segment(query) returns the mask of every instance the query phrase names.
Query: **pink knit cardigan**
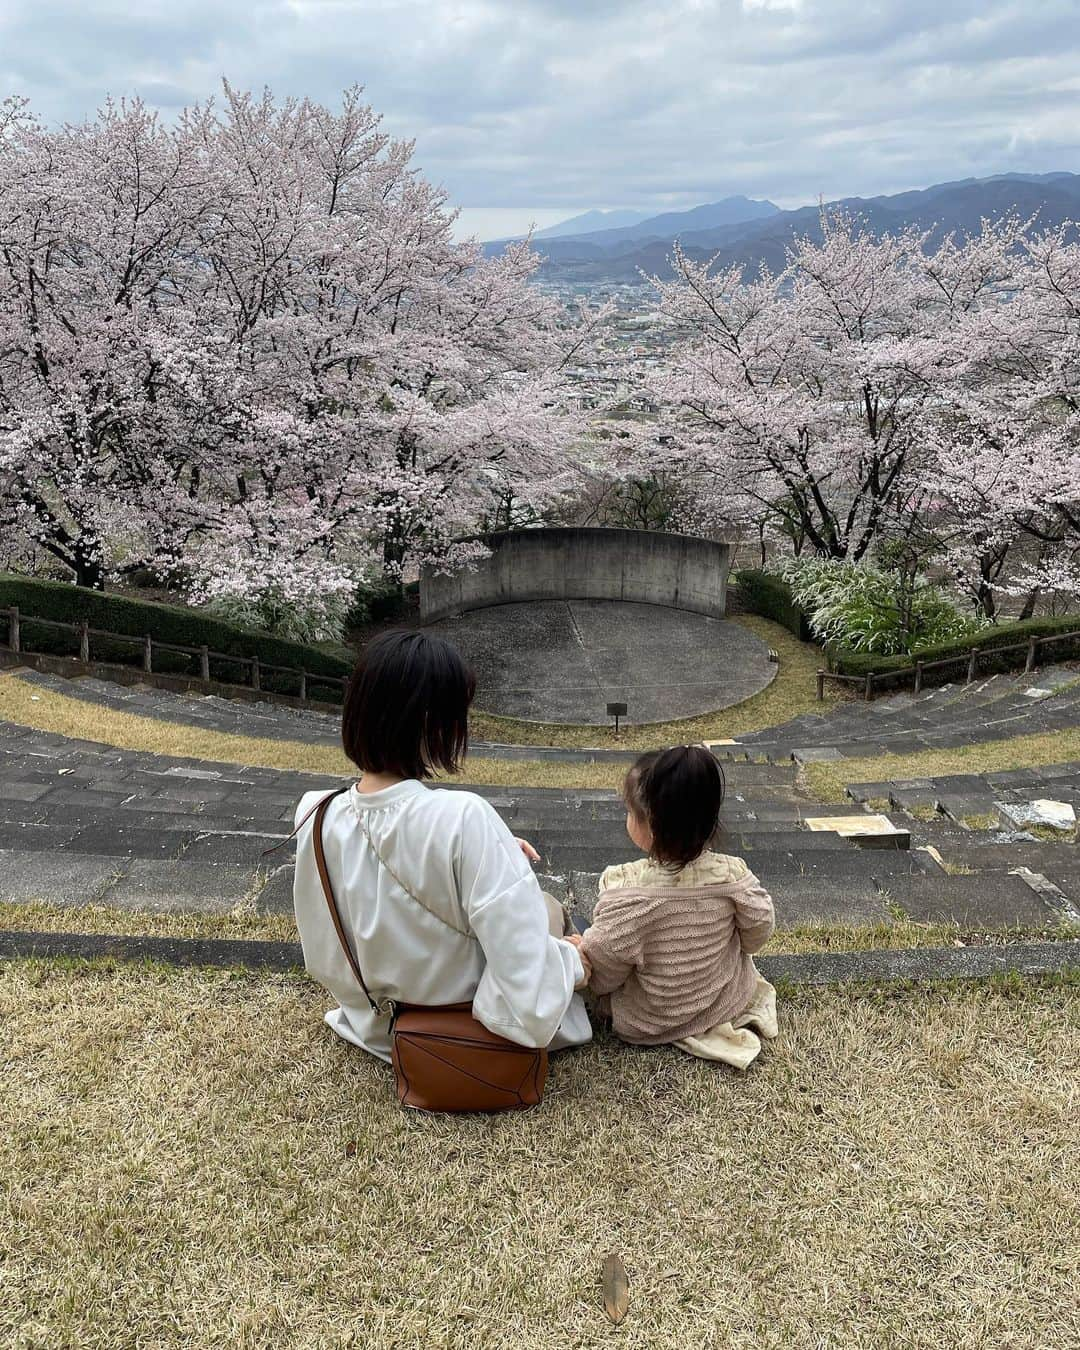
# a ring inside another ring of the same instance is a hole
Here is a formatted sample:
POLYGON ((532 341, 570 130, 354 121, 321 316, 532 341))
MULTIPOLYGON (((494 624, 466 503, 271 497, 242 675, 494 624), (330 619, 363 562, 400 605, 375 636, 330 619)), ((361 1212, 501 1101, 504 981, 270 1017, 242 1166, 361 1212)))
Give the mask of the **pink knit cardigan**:
POLYGON ((737 1016, 750 1003, 757 976, 751 956, 765 944, 775 927, 773 902, 756 877, 740 860, 705 854, 690 867, 696 871, 664 877, 655 864, 637 864, 607 871, 602 882, 622 879, 618 874, 640 875, 644 884, 617 885, 603 890, 580 948, 593 967, 589 987, 597 995, 609 995, 614 1030, 622 1039, 639 1044, 663 1044, 702 1033, 737 1016), (686 884, 709 874, 731 877, 725 881, 686 884), (707 859, 727 867, 700 867, 707 859))

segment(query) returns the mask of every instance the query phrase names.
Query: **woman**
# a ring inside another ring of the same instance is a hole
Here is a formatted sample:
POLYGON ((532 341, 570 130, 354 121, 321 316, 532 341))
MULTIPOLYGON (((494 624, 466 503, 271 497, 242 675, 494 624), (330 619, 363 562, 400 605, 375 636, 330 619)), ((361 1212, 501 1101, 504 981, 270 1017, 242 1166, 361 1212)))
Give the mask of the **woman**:
MULTIPOLYGON (((323 826, 328 869, 342 919, 363 976, 373 997, 429 1006, 472 1001, 473 1015, 491 1031, 525 1046, 558 1048, 589 1041, 592 1029, 576 987, 585 985, 585 971, 575 946, 563 940, 527 859, 537 856, 528 844, 513 837, 492 806, 476 794, 459 790, 432 790, 422 781, 438 770, 454 773, 468 748, 468 713, 476 679, 453 645, 423 632, 390 632, 368 643, 347 688, 343 714, 343 748, 362 773, 360 781, 331 801, 323 826)), ((375 1014, 352 972, 332 923, 314 859, 310 818, 298 830, 293 902, 307 970, 340 1004, 324 1019, 338 1035, 386 1061, 392 1056, 388 1019, 375 1014)), ((295 814, 302 823, 326 792, 305 793, 295 814)))

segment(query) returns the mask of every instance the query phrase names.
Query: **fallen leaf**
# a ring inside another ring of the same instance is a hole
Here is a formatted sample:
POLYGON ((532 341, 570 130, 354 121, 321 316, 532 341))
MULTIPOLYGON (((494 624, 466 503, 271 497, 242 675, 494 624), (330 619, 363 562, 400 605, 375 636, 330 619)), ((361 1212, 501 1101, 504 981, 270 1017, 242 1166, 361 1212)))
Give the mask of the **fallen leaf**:
POLYGON ((357 1144, 355 1140, 349 1140, 345 1146, 345 1157, 354 1157, 357 1151, 357 1144))
POLYGON ((627 1274, 621 1256, 617 1253, 610 1253, 604 1258, 602 1266, 602 1282, 605 1312, 611 1321, 617 1324, 623 1320, 628 1309, 629 1295, 627 1274))

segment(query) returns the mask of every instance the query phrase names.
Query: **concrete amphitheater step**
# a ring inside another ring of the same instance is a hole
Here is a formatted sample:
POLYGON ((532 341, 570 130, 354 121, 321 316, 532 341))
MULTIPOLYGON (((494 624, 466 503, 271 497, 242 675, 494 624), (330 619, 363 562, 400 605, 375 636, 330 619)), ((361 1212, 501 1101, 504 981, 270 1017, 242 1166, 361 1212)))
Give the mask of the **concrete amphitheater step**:
MULTIPOLYGON (((295 802, 304 791, 338 785, 324 776, 207 763, 124 751, 0 724, 0 898, 149 909, 229 910, 240 904, 270 913, 291 909, 292 845, 263 856, 289 833, 295 802)), ((1039 923, 1053 908, 1026 883, 1001 872, 980 909, 971 877, 947 877, 927 853, 895 849, 864 851, 834 833, 811 833, 803 827, 804 816, 852 809, 850 805, 823 807, 798 796, 793 765, 729 765, 730 787, 720 848, 742 854, 773 890, 784 926, 814 922, 887 923, 897 904, 911 912, 1008 917, 1010 923, 1039 923)), ((591 913, 599 870, 613 862, 638 856, 625 837, 622 806, 613 791, 480 788, 516 832, 528 835, 543 854, 544 883, 569 898, 581 916, 591 913)))
POLYGON ((1055 836, 1038 837, 1017 827, 1008 816, 1008 808, 1047 799, 1068 804, 1080 817, 1080 763, 1067 763, 977 774, 951 775, 915 780, 850 784, 847 793, 859 802, 885 797, 899 811, 914 812, 910 828, 917 847, 934 847, 950 875, 947 895, 909 894, 910 883, 900 883, 895 900, 917 919, 935 918, 946 903, 951 912, 981 918, 986 915, 1019 924, 1037 923, 1039 914, 1048 913, 1052 922, 1080 922, 1080 853, 1075 826, 1055 836), (922 808, 930 808, 936 813, 926 820, 922 808))
POLYGON ((899 907, 914 921, 927 923, 954 922, 966 927, 1050 927, 1061 921, 1062 911, 1051 906, 1021 875, 1000 872, 986 875, 948 875, 940 879, 913 877, 891 877, 884 892, 890 904, 899 907))
POLYGON ((944 775, 931 778, 851 783, 846 789, 849 796, 861 804, 878 799, 887 799, 893 807, 909 811, 924 807, 931 807, 954 820, 962 822, 971 817, 986 816, 1012 827, 1003 806, 1047 799, 1070 803, 1076 809, 1080 804, 1080 763, 1066 763, 997 773, 944 775))
POLYGON ((1080 720, 1080 691, 1075 686, 1080 675, 1074 667, 1048 667, 1031 675, 991 677, 968 685, 947 686, 915 696, 894 696, 867 704, 850 702, 821 715, 805 715, 778 726, 740 736, 738 747, 717 747, 718 755, 764 755, 781 760, 797 750, 819 747, 835 748, 843 758, 909 752, 924 748, 940 748, 1024 733, 1065 729, 1080 720))

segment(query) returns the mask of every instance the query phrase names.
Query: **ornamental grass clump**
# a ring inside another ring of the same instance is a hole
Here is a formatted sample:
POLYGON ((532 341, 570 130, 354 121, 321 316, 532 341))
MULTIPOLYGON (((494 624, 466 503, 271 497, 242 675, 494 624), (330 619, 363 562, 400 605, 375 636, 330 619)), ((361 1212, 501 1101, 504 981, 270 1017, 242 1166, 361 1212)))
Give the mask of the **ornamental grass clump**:
POLYGON ((191 598, 209 613, 246 630, 269 633, 299 643, 342 642, 355 600, 356 582, 349 570, 315 553, 298 559, 281 550, 263 549, 259 558, 252 560, 241 551, 207 547, 202 567, 194 575, 190 589, 191 598))
POLYGON ((962 614, 940 589, 921 579, 868 564, 821 558, 788 560, 777 571, 790 588, 796 604, 806 612, 817 640, 853 651, 890 655, 908 654, 927 646, 960 639, 978 630, 978 622, 962 614))

